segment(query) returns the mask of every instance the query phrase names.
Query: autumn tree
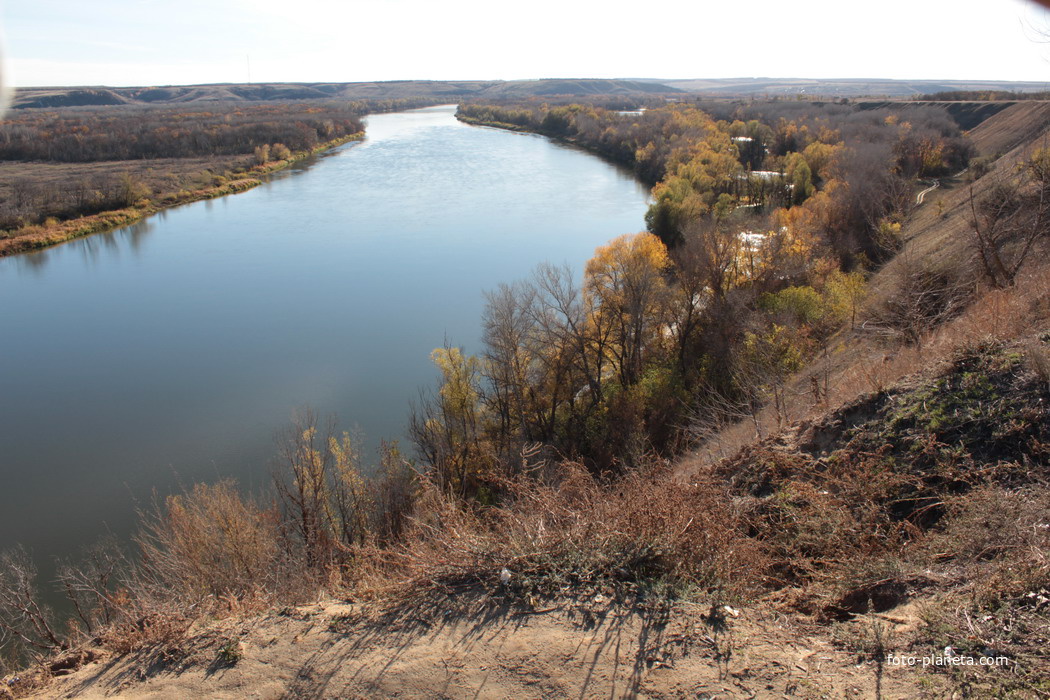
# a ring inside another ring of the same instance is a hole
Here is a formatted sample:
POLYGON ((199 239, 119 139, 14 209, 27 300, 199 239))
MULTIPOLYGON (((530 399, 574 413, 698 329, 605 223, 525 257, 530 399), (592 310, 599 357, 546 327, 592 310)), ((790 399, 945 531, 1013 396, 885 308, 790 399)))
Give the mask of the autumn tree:
POLYGON ((709 205, 700 193, 696 192, 688 178, 674 175, 659 183, 652 191, 653 201, 645 215, 646 228, 666 243, 673 246, 681 242, 683 228, 687 222, 700 218, 710 209, 709 205))
POLYGON ((782 426, 786 418, 787 388, 789 378, 802 367, 808 342, 803 333, 783 326, 772 324, 768 328, 746 334, 735 371, 735 375, 739 388, 747 397, 747 402, 752 408, 752 415, 756 416, 762 399, 769 399, 776 415, 778 426, 782 426))
POLYGON ((791 153, 785 160, 785 175, 791 188, 791 200, 793 204, 800 204, 813 194, 815 190, 812 171, 804 156, 798 153, 791 153))
POLYGON ((666 273, 671 263, 664 245, 654 234, 640 233, 620 236, 604 246, 599 247, 586 265, 584 293, 591 300, 590 311, 611 315, 613 334, 609 349, 622 386, 630 386, 638 382, 643 370, 647 352, 656 340, 660 330, 658 323, 668 296, 666 273))
POLYGON ((333 419, 321 426, 312 411, 304 410, 297 415, 292 426, 279 437, 278 444, 280 467, 273 476, 279 499, 294 530, 293 534, 302 544, 309 565, 323 568, 343 558, 348 547, 365 543, 372 533, 371 515, 373 508, 370 483, 362 474, 360 440, 345 432, 337 433, 333 419))
POLYGON ((410 419, 410 430, 413 440, 432 469, 436 481, 447 492, 463 497, 479 495, 484 488, 493 464, 491 449, 483 437, 484 417, 481 362, 477 357, 464 354, 460 348, 446 345, 433 351, 430 357, 441 373, 437 394, 425 394, 410 419))
POLYGON ((864 273, 858 270, 847 273, 835 269, 825 282, 825 294, 834 313, 844 318, 849 318, 851 330, 855 328, 858 310, 868 291, 864 273))

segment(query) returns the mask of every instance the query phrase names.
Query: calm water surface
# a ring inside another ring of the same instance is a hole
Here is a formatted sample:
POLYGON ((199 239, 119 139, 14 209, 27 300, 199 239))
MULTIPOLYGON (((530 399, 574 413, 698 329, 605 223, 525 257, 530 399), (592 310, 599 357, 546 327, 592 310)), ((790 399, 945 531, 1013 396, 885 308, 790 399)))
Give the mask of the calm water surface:
POLYGON ((447 107, 368 118, 368 138, 276 176, 266 185, 242 194, 170 210, 135 226, 0 262, 0 549, 20 541, 31 548, 46 574, 51 556, 68 555, 109 528, 122 536, 131 531, 135 506, 185 485, 230 476, 252 489, 269 483, 276 431, 287 426, 296 407, 310 406, 319 414, 336 413, 341 427, 363 431, 371 454, 380 438, 403 438, 410 401, 436 378, 428 353, 445 340, 478 351, 483 291, 526 275, 543 260, 581 267, 596 246, 619 234, 642 229, 647 192, 626 174, 594 157, 535 136, 461 125, 447 107))

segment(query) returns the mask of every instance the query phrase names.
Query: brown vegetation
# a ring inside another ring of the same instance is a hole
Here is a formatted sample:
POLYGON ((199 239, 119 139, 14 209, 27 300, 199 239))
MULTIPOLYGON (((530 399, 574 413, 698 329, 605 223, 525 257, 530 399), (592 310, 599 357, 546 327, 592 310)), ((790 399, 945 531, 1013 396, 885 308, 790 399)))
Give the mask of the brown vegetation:
MULTIPOLYGON (((1047 635, 1050 580, 1045 504, 1049 462, 1050 242, 1041 228, 1016 227, 996 241, 1006 253, 1022 252, 1010 285, 980 280, 981 252, 971 236, 946 236, 928 221, 931 205, 901 226, 877 207, 853 220, 894 239, 891 262, 875 270, 843 268, 841 252, 858 252, 822 215, 837 209, 831 193, 820 189, 777 215, 782 224, 754 237, 731 212, 684 218, 682 244, 670 250, 652 233, 621 237, 598 249, 578 286, 567 271, 542 265, 530 281, 504 286, 488 296, 483 354, 474 358, 449 345, 433 352, 441 383, 418 405, 412 428, 423 462, 415 465, 389 446, 375 475, 367 478, 354 440, 305 417, 282 441, 273 495, 253 500, 224 483, 169 498, 146 517, 133 559, 106 549, 63 571, 80 621, 67 632, 33 601, 31 571, 0 580, 6 632, 47 651, 92 638, 117 651, 179 650, 195 620, 302 603, 324 592, 382 608, 378 629, 356 617, 334 627, 367 641, 369 629, 404 630, 403 624, 439 627, 462 609, 481 630, 493 621, 573 610, 594 625, 595 606, 701 624, 634 656, 636 691, 651 658, 671 665, 695 644, 727 680, 742 652, 731 633, 740 608, 833 627, 823 642, 870 671, 867 683, 883 692, 889 652, 940 655, 947 646, 968 657, 1007 659, 1005 668, 943 668, 906 680, 901 695, 919 695, 923 685, 975 696, 1039 696, 1048 670, 1040 645, 1047 635), (672 459, 696 435, 704 441, 685 459, 672 459), (941 255, 923 256, 938 235, 941 255)), ((978 194, 1005 168, 1040 166, 1028 150, 992 167, 973 186, 978 194)), ((240 661, 239 636, 209 646, 223 669, 240 661)), ((958 190, 945 220, 966 223, 967 194, 958 190)), ((1018 217, 1038 215, 1040 200, 1020 196, 1018 217)))

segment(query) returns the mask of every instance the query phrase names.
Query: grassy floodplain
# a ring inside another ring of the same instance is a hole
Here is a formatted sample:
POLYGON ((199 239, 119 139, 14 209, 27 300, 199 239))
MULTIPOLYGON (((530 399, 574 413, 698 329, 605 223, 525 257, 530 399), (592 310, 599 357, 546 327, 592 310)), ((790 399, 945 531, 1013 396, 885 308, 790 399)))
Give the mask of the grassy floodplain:
POLYGON ((170 207, 247 191, 261 184, 263 176, 283 169, 306 158, 347 143, 364 139, 362 131, 326 142, 311 149, 293 153, 289 157, 258 164, 245 171, 236 171, 224 176, 218 175, 213 178, 220 184, 189 190, 184 189, 166 193, 155 199, 143 198, 131 206, 61 221, 51 218, 40 224, 31 224, 9 232, 0 241, 0 257, 44 248, 95 233, 99 233, 130 225, 148 216, 170 207))

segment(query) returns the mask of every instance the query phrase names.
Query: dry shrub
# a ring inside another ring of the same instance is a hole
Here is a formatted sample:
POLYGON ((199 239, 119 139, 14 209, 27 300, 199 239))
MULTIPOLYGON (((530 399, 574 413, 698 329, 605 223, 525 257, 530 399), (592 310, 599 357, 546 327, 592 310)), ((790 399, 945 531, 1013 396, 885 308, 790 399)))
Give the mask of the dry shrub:
POLYGON ((0 552, 0 661, 6 656, 10 646, 26 649, 35 654, 48 652, 65 646, 62 630, 57 623, 52 610, 40 602, 36 582, 37 570, 28 552, 22 546, 0 552))
MULTIPOLYGON (((124 654, 150 646, 156 646, 162 649, 175 649, 193 623, 193 618, 173 605, 154 604, 151 612, 135 616, 130 614, 122 615, 103 631, 99 638, 103 646, 119 654, 124 654)), ((123 610, 127 613, 142 609, 141 600, 133 604, 129 600, 123 610)))
POLYGON ((589 586, 616 582, 645 584, 660 581, 681 589, 693 587, 728 590, 740 594, 758 585, 764 566, 759 546, 741 536, 739 518, 724 490, 711 479, 682 484, 672 480, 666 466, 634 471, 614 483, 604 484, 579 464, 563 463, 556 481, 542 484, 523 476, 506 484, 509 501, 500 507, 475 508, 449 499, 437 489, 427 485, 418 507, 420 512, 402 546, 375 553, 382 572, 420 589, 466 582, 496 585, 504 567, 511 572, 513 585, 550 594, 571 585, 579 592, 589 586))
MULTIPOLYGON (((141 532, 134 538, 139 557, 128 559, 114 541, 90 549, 81 561, 62 566, 59 579, 77 614, 71 634, 79 639, 98 637, 110 648, 122 653, 151 644, 176 651, 184 632, 202 615, 231 615, 256 612, 274 604, 299 603, 324 588, 340 588, 361 547, 382 545, 400 539, 415 501, 415 476, 393 442, 383 445, 378 473, 371 478, 360 475, 356 445, 348 436, 318 435, 311 418, 309 424, 296 426, 284 452, 286 473, 279 476, 277 503, 268 507, 241 493, 229 479, 213 485, 198 484, 185 493, 168 497, 140 515, 141 532)), ((28 623, 36 624, 28 641, 40 641, 40 649, 59 646, 65 640, 57 630, 45 640, 47 612, 33 607, 32 568, 8 567, 19 577, 0 575, 0 613, 4 613, 5 591, 11 590, 14 601, 31 611, 28 623)), ((0 642, 6 630, 0 618, 0 642)))
POLYGON ((282 539, 276 509, 263 509, 252 500, 241 495, 232 481, 226 480, 213 485, 198 484, 188 493, 170 496, 162 503, 156 503, 151 511, 141 514, 141 530, 135 538, 139 560, 120 575, 115 587, 93 587, 90 592, 104 604, 108 620, 98 636, 105 646, 122 654, 151 644, 162 650, 176 650, 187 629, 203 614, 227 615, 259 610, 279 600, 301 598, 316 589, 317 582, 308 578, 282 539))
POLYGON ((69 637, 77 641, 96 636, 98 631, 110 625, 121 614, 115 604, 115 595, 127 582, 127 578, 133 567, 115 536, 107 535, 82 550, 79 560, 61 563, 56 573, 56 583, 73 606, 75 617, 69 621, 69 637))
POLYGON ((936 265, 928 261, 915 260, 909 257, 900 257, 884 285, 876 294, 866 308, 867 319, 862 326, 868 330, 874 330, 904 343, 921 347, 930 330, 958 315, 973 297, 975 289, 972 277, 963 265, 944 262, 936 265))
POLYGON ((816 460, 804 455, 757 447, 741 454, 737 460, 720 465, 719 472, 730 478, 735 488, 749 495, 750 512, 747 519, 751 534, 765 546, 781 585, 837 579, 851 569, 859 557, 877 555, 899 546, 912 528, 894 509, 900 499, 915 490, 915 477, 894 472, 875 457, 854 456, 847 460, 836 459, 816 460))
POLYGON ((987 605, 1024 596, 1050 587, 1050 486, 1040 485, 1022 489, 1010 490, 995 486, 987 486, 955 499, 950 506, 949 515, 944 528, 930 539, 927 549, 935 559, 949 559, 959 566, 976 569, 969 578, 975 599, 987 605))
POLYGON ((1027 363, 1029 367, 1040 382, 1046 385, 1048 391, 1050 391, 1050 351, 1045 344, 1031 338, 1025 345, 1024 350, 1027 363))
POLYGON ((343 583, 344 576, 363 540, 382 543, 399 538, 412 507, 415 488, 413 476, 394 444, 384 444, 379 474, 367 480, 356 470, 356 454, 349 439, 318 442, 319 449, 314 449, 313 429, 294 433, 305 439, 294 443, 296 461, 288 461, 293 484, 303 484, 304 510, 268 508, 241 494, 229 479, 213 485, 197 484, 189 492, 169 497, 141 516, 141 531, 135 538, 140 560, 133 566, 129 564, 110 585, 99 576, 99 566, 68 565, 63 580, 73 585, 74 603, 83 599, 91 604, 76 608, 86 630, 98 627, 105 646, 122 653, 153 644, 177 651, 185 630, 202 615, 253 613, 272 605, 302 602, 323 588, 336 589, 343 583), (327 528, 320 533, 333 556, 313 563, 296 532, 305 511, 309 525, 327 528), (341 489, 326 490, 333 482, 341 489), (337 539, 346 534, 345 545, 337 539))
POLYGON ((195 602, 207 597, 240 599, 265 591, 277 591, 283 588, 277 578, 286 567, 282 554, 277 516, 274 511, 260 509, 258 505, 240 495, 232 482, 227 480, 214 485, 198 484, 188 493, 168 497, 164 507, 144 515, 142 531, 136 539, 141 555, 138 577, 147 590, 155 590, 157 594, 195 602))

